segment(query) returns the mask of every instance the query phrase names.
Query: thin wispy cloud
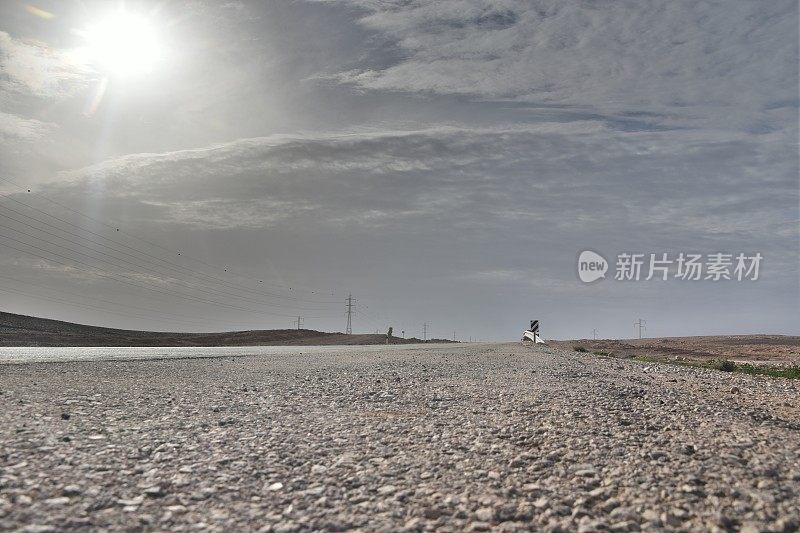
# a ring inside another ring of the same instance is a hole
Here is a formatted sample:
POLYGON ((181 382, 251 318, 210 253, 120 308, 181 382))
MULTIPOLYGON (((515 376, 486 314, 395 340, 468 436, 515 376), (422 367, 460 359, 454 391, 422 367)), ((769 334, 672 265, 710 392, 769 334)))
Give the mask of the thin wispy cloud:
POLYGON ((0 31, 0 89, 31 94, 42 97, 61 97, 69 95, 87 84, 86 77, 89 71, 85 63, 74 50, 68 50, 53 48, 40 41, 13 38, 8 32, 0 31))
POLYGON ((664 1, 648 2, 625 1, 588 3, 578 0, 555 2, 534 1, 436 0, 413 2, 345 0, 364 11, 358 22, 403 50, 400 59, 378 68, 342 72, 339 79, 367 89, 473 95, 485 98, 504 98, 537 104, 561 105, 595 112, 645 116, 660 124, 756 127, 766 116, 778 120, 780 112, 797 106, 797 21, 795 1, 753 2, 664 1))
POLYGON ((53 125, 34 119, 25 118, 12 114, 0 112, 0 138, 28 141, 38 139, 46 135, 52 129, 53 125))

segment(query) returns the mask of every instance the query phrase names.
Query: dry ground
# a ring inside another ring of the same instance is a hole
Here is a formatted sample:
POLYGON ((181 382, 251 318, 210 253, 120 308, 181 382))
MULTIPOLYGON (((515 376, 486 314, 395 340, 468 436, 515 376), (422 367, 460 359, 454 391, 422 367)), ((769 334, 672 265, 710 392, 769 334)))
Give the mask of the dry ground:
POLYGON ((723 359, 756 364, 800 365, 800 336, 768 335, 739 335, 735 336, 696 336, 614 340, 598 339, 583 339, 567 341, 550 341, 550 345, 568 349, 580 346, 590 351, 603 351, 619 357, 631 357, 639 355, 660 356, 693 360, 723 359))
POLYGON ((0 365, 0 531, 125 530, 225 531, 555 531, 797 531, 800 521, 800 382, 611 358, 545 347, 510 345, 446 345, 370 351, 355 347, 342 353, 189 359, 0 365))

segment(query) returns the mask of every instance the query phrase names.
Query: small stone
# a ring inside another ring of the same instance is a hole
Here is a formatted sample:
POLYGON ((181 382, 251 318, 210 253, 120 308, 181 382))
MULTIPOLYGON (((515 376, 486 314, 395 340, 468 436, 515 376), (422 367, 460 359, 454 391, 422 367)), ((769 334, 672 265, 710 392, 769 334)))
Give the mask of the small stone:
POLYGON ((612 524, 609 528, 610 531, 615 531, 624 532, 631 531, 635 529, 638 531, 638 524, 634 524, 633 522, 629 521, 623 521, 612 524))
POLYGON ((62 496, 75 496, 79 495, 83 492, 80 487, 76 485, 66 485, 62 490, 62 496))
POLYGON ((53 498, 47 499, 43 502, 49 506, 60 506, 68 504, 70 500, 69 497, 57 497, 53 498))
POLYGON ((475 512, 475 516, 479 521, 484 522, 491 522, 494 516, 494 512, 491 508, 486 507, 479 509, 475 512))
POLYGON ((548 499, 544 497, 540 497, 540 498, 533 502, 534 507, 538 509, 543 509, 549 507, 549 501, 548 499))
POLYGON ((290 521, 283 521, 273 526, 272 531, 275 533, 294 533, 300 530, 300 526, 294 522, 290 521))
POLYGON ((647 509, 641 514, 643 520, 650 522, 660 522, 660 516, 658 512, 652 509, 647 509))
POLYGON ((386 485, 381 487, 380 487, 377 492, 381 495, 387 495, 395 492, 397 488, 393 485, 386 485))
POLYGON ((64 420, 68 420, 72 417, 71 416, 69 413, 63 412, 65 413, 61 413, 61 419, 64 420))
POLYGON ((53 533, 57 531, 54 526, 37 524, 31 524, 18 530, 21 533, 53 533))
POLYGON ((140 505, 145 500, 141 496, 131 499, 121 499, 117 500, 117 503, 125 507, 136 506, 140 505))
POLYGON ((589 499, 594 500, 599 499, 605 497, 608 493, 608 489, 604 487, 599 487, 590 491, 588 494, 589 499))
POLYGON ((272 492, 278 491, 282 489, 284 485, 280 482, 275 482, 268 486, 268 490, 272 492))
POLYGON ((328 470, 325 466, 317 464, 318 465, 313 465, 311 468, 311 473, 314 474, 323 474, 328 470))
POLYGON ((422 520, 418 517, 414 517, 404 522, 404 529, 411 530, 416 530, 422 528, 422 520))
POLYGON ((661 514, 661 521, 665 524, 671 527, 679 527, 682 523, 681 519, 672 512, 665 512, 661 514))
POLYGON ((145 495, 152 498, 156 498, 164 496, 165 492, 163 490, 160 486, 152 486, 145 489, 144 492, 145 495))

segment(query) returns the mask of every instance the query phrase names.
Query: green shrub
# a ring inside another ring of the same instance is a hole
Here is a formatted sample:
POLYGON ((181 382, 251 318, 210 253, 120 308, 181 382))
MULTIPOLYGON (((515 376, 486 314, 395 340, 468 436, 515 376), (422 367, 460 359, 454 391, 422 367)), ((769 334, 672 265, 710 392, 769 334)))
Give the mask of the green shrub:
POLYGON ((574 347, 574 351, 584 353, 588 352, 589 351, 585 348, 581 346, 576 346, 578 347, 574 347))
POLYGON ((737 370, 741 372, 753 375, 762 375, 774 377, 779 377, 793 379, 800 379, 800 366, 780 367, 762 367, 749 364, 737 365, 737 370))
POLYGON ((591 352, 595 355, 604 356, 608 356, 609 354, 608 352, 602 351, 593 351, 595 352, 591 352))
POLYGON ((711 363, 711 367, 721 371, 730 372, 736 371, 737 368, 735 363, 729 360, 716 360, 711 363))

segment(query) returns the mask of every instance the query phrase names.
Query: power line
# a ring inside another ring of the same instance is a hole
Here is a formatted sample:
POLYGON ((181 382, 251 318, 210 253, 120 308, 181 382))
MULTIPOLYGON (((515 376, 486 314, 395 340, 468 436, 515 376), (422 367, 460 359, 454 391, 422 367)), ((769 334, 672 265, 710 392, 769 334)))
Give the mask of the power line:
MULTIPOLYGON (((4 205, 0 205, 4 209, 41 224, 67 234, 108 249, 124 256, 132 258, 137 261, 143 261, 159 268, 165 269, 182 274, 181 270, 170 266, 165 266, 148 259, 139 257, 119 249, 67 230, 18 211, 4 205)), ((76 245, 133 265, 139 268, 147 269, 162 276, 169 276, 176 280, 175 276, 151 269, 138 263, 133 263, 109 253, 75 241, 28 223, 19 219, 0 212, 0 217, 6 218, 24 226, 76 245)), ((308 308, 293 304, 282 304, 281 305, 311 310, 324 310, 320 308, 308 308)), ((189 278, 195 278, 198 282, 208 283, 208 280, 193 274, 189 274, 189 278)), ((243 296, 226 291, 215 290, 221 293, 241 298, 243 296)), ((244 293, 251 294, 252 290, 247 291, 234 286, 233 289, 244 293)), ((25 234, 20 229, 3 226, 14 231, 25 234)), ((26 234, 34 238, 47 241, 37 236, 26 234)), ((264 304, 259 299, 258 303, 264 304)))
MULTIPOLYGON (((5 225, 0 226, 17 234, 100 263, 113 266, 124 271, 115 273, 97 266, 30 243, 25 240, 1 235, 6 240, 23 245, 26 249, 21 249, 5 242, 0 244, 9 248, 43 260, 114 281, 160 294, 201 303, 272 316, 288 316, 283 314, 256 310, 183 293, 160 285, 156 288, 145 285, 152 276, 160 283, 177 284, 187 289, 216 297, 235 298, 258 305, 284 308, 291 307, 304 310, 321 311, 326 309, 304 307, 302 303, 332 304, 336 300, 323 300, 290 296, 244 286, 163 258, 120 241, 93 230, 60 217, 6 194, 0 197, 60 223, 54 224, 13 208, 5 204, 0 204, 0 208, 23 218, 21 219, 0 211, 0 216, 24 227, 55 238, 58 242, 5 225), (270 304, 253 298, 254 293, 261 294, 268 298, 287 300, 295 303, 270 304), (153 274, 136 276, 124 275, 131 270, 119 263, 153 274), (56 260, 52 256, 58 257, 89 268, 82 268, 56 260), (62 241, 93 253, 86 253, 58 243, 62 241), (32 248, 48 255, 43 256, 26 248, 32 248), (84 234, 93 235, 100 240, 92 239, 84 234), (53 229, 58 232, 49 231, 38 225, 53 229), (78 240, 68 238, 61 234, 73 236, 78 240), (212 282, 220 287, 208 286, 212 282), (79 233, 65 228, 75 228, 79 233)), ((157 243, 144 239, 43 195, 27 189, 28 193, 128 237, 138 240, 148 245, 172 253, 176 252, 157 243)), ((247 280, 245 276, 230 273, 228 269, 177 252, 177 256, 217 269, 247 280)), ((354 300, 349 294, 348 330, 352 334, 352 314, 357 312, 353 304, 354 300)), ((0 176, 1 180, 25 192, 23 187, 9 179, 0 176)), ((321 292, 310 290, 313 295, 321 292)))
MULTIPOLYGON (((140 237, 136 235, 120 229, 118 224, 113 225, 97 218, 93 217, 51 198, 41 193, 32 192, 32 190, 24 187, 12 180, 8 178, 0 176, 0 181, 10 184, 19 190, 40 198, 52 204, 74 213, 86 219, 100 224, 113 230, 118 233, 122 234, 146 244, 152 247, 160 249, 173 254, 175 251, 157 243, 140 237)), ((263 282, 263 280, 258 280, 233 272, 227 267, 223 267, 206 262, 198 258, 195 258, 178 252, 178 255, 217 270, 221 270, 230 274, 236 275, 237 277, 251 281, 263 282)), ((323 291, 315 291, 308 289, 298 289, 301 291, 309 292, 314 295, 323 291)), ((38 210, 6 195, 9 199, 27 206, 32 209, 38 210)), ((291 291, 298 290, 292 287, 282 287, 291 291)), ((334 296, 334 291, 330 290, 331 296, 334 296)))
MULTIPOLYGON (((201 317, 172 314, 167 314, 162 311, 129 303, 122 304, 117 301, 103 299, 93 296, 89 296, 83 293, 78 293, 40 284, 36 284, 8 276, 0 274, 0 278, 36 288, 45 288, 48 293, 55 292, 75 296, 86 299, 97 301, 124 308, 138 309, 152 314, 153 316, 158 315, 172 319, 176 319, 182 322, 189 323, 196 325, 206 325, 210 319, 201 317)), ((214 318, 213 322, 223 322, 234 325, 238 327, 239 323, 214 318)))
MULTIPOLYGON (((118 282, 142 288, 154 292, 207 304, 213 305, 217 305, 241 311, 251 312, 264 315, 283 317, 292 317, 292 315, 273 313, 240 307, 224 303, 183 294, 167 289, 162 290, 153 288, 130 281, 119 279, 116 276, 128 279, 135 279, 122 274, 112 274, 99 272, 95 270, 87 270, 83 268, 77 268, 72 265, 22 249, 3 243, 3 246, 58 264, 93 274, 93 275, 111 279, 118 282)), ((0 235, 0 238, 7 239, 56 256, 88 267, 92 269, 96 269, 95 266, 73 258, 68 257, 46 249, 32 245, 4 235, 0 235)))
MULTIPOLYGON (((31 225, 25 224, 27 226, 75 245, 112 258, 125 264, 161 276, 161 281, 173 280, 191 289, 215 296, 232 297, 260 305, 277 306, 273 304, 265 304, 263 301, 241 295, 206 287, 200 287, 193 283, 188 282, 154 269, 138 264, 69 239, 64 238, 31 225)), ((126 268, 118 263, 111 261, 78 251, 41 237, 25 232, 21 230, 0 224, 0 228, 7 229, 37 240, 68 251, 72 253, 124 269, 126 268)), ((321 308, 305 308, 291 304, 281 304, 285 307, 297 307, 308 310, 326 310, 321 308)), ((5 216, 1 212, 0 216, 5 216)))
MULTIPOLYGON (((3 198, 9 200, 53 219, 61 223, 78 229, 153 259, 192 273, 196 276, 203 276, 206 283, 211 280, 219 284, 239 289, 236 285, 216 276, 169 261, 106 236, 83 226, 78 225, 44 211, 5 194, 3 198)), ((41 220, 2 204, 3 208, 47 226, 88 241, 88 237, 65 230, 61 227, 41 220)), ((335 303, 335 300, 315 300, 277 294, 259 289, 258 292, 266 296, 294 301, 310 303, 335 303)), ((91 241, 101 246, 107 247, 121 253, 126 253, 102 243, 91 241)), ((256 289, 246 287, 246 291, 251 292, 256 289)), ((263 279, 257 281, 263 284, 263 279)))
MULTIPOLYGON (((111 313, 123 316, 148 320, 152 319, 152 316, 148 315, 143 315, 112 310, 110 309, 83 303, 80 303, 63 299, 30 294, 13 288, 4 287, 0 287, 0 291, 8 293, 13 293, 20 294, 26 297, 52 302, 63 303, 67 304, 71 306, 81 307, 92 310, 101 311, 105 313, 111 313)), ((171 320, 178 322, 189 323, 179 319, 171 318, 171 320)))

